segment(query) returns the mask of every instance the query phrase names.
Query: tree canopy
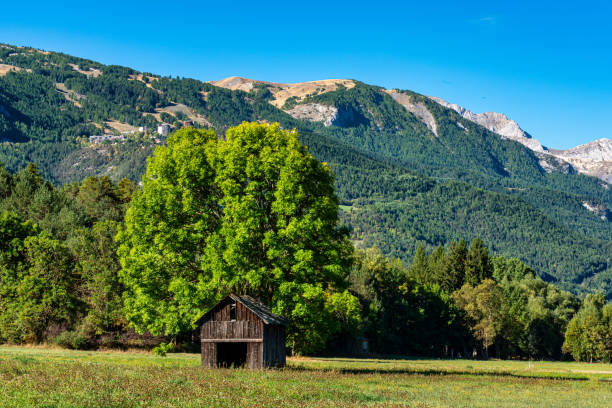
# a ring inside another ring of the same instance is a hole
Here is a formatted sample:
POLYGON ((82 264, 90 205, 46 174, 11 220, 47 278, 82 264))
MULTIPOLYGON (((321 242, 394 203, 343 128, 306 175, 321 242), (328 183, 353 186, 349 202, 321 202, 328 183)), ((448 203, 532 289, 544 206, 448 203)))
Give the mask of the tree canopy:
MULTIPOLYGON (((205 310, 226 294, 232 292, 255 296, 272 305, 274 310, 296 320, 289 333, 297 351, 314 351, 324 345, 308 328, 343 314, 355 314, 351 295, 333 296, 345 290, 345 278, 350 269, 352 249, 346 232, 338 226, 338 201, 334 194, 332 173, 326 165, 316 160, 299 141, 296 132, 281 129, 278 125, 245 123, 227 131, 225 139, 220 139, 211 131, 188 129, 178 131, 169 138, 167 146, 157 148, 149 163, 142 184, 142 190, 136 193, 126 214, 125 227, 118 235, 122 280, 126 287, 125 306, 128 319, 137 330, 159 334, 174 335, 189 329, 205 310)), ((316 334, 325 338, 341 328, 322 324, 316 334)), ((353 321, 354 317, 344 315, 343 321, 353 321)))

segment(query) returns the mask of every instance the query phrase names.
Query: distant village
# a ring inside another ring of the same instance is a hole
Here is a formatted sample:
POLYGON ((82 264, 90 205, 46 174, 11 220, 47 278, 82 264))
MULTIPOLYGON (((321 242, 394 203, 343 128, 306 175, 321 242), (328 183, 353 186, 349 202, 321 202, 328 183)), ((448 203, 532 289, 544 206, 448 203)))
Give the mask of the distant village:
MULTIPOLYGON (((128 136, 138 133, 148 134, 149 130, 146 126, 140 126, 137 131, 135 130, 122 132, 119 134, 106 134, 89 136, 89 143, 96 145, 107 141, 113 143, 124 142, 128 136)), ((160 137, 164 138, 168 136, 172 129, 172 126, 166 123, 158 124, 156 131, 152 133, 151 138, 156 144, 160 144, 162 141, 160 137)), ((189 127, 193 126, 193 122, 190 120, 182 122, 182 127, 189 127)))

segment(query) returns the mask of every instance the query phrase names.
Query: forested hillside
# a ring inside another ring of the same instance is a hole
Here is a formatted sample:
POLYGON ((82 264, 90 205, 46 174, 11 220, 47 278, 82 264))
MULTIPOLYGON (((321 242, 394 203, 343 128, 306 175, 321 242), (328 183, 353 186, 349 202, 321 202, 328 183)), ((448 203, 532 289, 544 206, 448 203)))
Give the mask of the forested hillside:
POLYGON ((612 293, 612 270, 609 263, 612 252, 612 191, 601 180, 577 174, 565 167, 546 171, 535 154, 516 142, 506 140, 425 97, 408 91, 398 91, 414 104, 425 107, 435 121, 435 128, 393 99, 384 89, 355 81, 351 88, 340 86, 330 92, 317 91, 303 98, 288 99, 281 110, 274 105, 271 85, 260 84, 247 91, 226 89, 192 79, 161 77, 123 67, 105 65, 67 55, 5 45, 0 47, 0 65, 13 67, 0 76, 0 159, 12 172, 34 162, 43 176, 57 185, 82 180, 85 176, 106 175, 116 181, 124 177, 138 181, 145 169, 145 159, 158 143, 143 133, 128 137, 123 143, 91 145, 86 137, 103 133, 117 133, 121 126, 154 128, 158 123, 168 122, 179 128, 185 119, 197 127, 211 127, 222 137, 227 127, 247 121, 279 122, 283 128, 298 128, 301 140, 318 159, 329 163, 336 176, 336 192, 343 206, 342 216, 357 246, 368 247, 376 245, 386 254, 409 262, 419 244, 430 250, 455 240, 481 237, 494 253, 520 258, 546 280, 577 293, 596 290, 612 293), (294 107, 306 104, 335 107, 340 118, 327 127, 323 122, 298 119, 289 114, 294 107), (601 210, 596 213, 585 208, 585 202, 601 210))
POLYGON ((194 346, 192 334, 194 321, 227 290, 247 290, 293 319, 287 344, 294 353, 345 352, 355 336, 366 335, 374 352, 439 356, 471 356, 475 351, 486 358, 490 350, 500 357, 561 358, 564 349, 579 359, 610 359, 609 336, 593 337, 608 317, 601 295, 594 298, 602 312, 593 316, 590 303, 537 278, 532 270, 518 260, 492 255, 480 239, 454 241, 429 253, 420 246, 409 268, 396 259, 391 261, 377 248, 353 251, 343 228, 337 229, 338 202, 332 196, 330 171, 304 150, 293 133, 268 125, 246 124, 227 132, 236 140, 218 140, 213 132, 190 129, 177 131, 149 162, 142 189, 125 179, 115 184, 106 177, 94 177, 57 187, 43 180, 33 164, 14 174, 0 168, 0 343, 54 343, 66 348, 131 347, 150 348, 166 340, 157 350, 176 345, 184 350, 194 346), (243 191, 232 181, 246 168, 253 177, 243 191), (562 345, 568 324, 581 327, 563 350, 562 345), (283 138, 291 143, 292 154, 270 149, 283 138), (201 213, 201 208, 217 200, 224 211, 201 213), (319 268, 307 254, 315 252, 317 261, 336 262, 332 267, 319 268), (251 201, 269 204, 245 213, 243 203, 251 201), (299 214, 287 224, 278 209, 299 214), (278 137, 244 139, 254 131, 278 137), (266 164, 286 162, 277 168, 284 177, 266 168, 266 164), (318 172, 301 184, 305 171, 318 172), (307 212, 302 209, 311 201, 317 203, 307 212), (280 194, 269 194, 270 185, 280 194), (310 194, 299 194, 305 187, 310 194))

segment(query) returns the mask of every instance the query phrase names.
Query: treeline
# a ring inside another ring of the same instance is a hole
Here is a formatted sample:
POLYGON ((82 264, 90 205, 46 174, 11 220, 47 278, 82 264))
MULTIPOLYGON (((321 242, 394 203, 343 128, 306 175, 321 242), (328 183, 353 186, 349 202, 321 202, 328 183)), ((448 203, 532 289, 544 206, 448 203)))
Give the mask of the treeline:
POLYGON ((13 175, 0 166, 0 342, 21 343, 55 342, 62 346, 73 348, 132 346, 146 346, 147 337, 135 335, 128 327, 122 311, 122 286, 118 279, 119 266, 114 238, 132 194, 137 187, 126 179, 115 185, 107 178, 89 178, 80 183, 71 184, 58 188, 43 180, 33 164, 13 175))
MULTIPOLYGON (((354 237, 364 241, 365 248, 376 244, 386 254, 409 262, 419 244, 430 250, 453 240, 481 238, 487 242, 494 243, 491 249, 496 253, 519 258, 530 265, 545 279, 575 293, 585 292, 585 288, 577 285, 590 277, 609 269, 608 260, 612 246, 611 242, 590 237, 553 220, 543 212, 517 197, 479 189, 456 181, 442 183, 417 185, 415 190, 407 183, 403 199, 374 200, 358 199, 352 201, 353 209, 343 215, 350 226, 354 237)), ((606 286, 591 285, 592 290, 599 288, 608 290, 606 286)), ((379 187, 386 185, 381 183, 374 186, 379 187)))
MULTIPOLYGON (((346 341, 362 336, 369 338, 372 351, 385 354, 407 354, 450 357, 482 357, 559 359, 570 356, 578 360, 598 360, 609 361, 611 357, 612 309, 602 295, 589 295, 583 303, 575 296, 541 280, 534 271, 518 260, 491 255, 480 239, 474 239, 469 247, 464 241, 456 241, 445 247, 440 246, 430 253, 419 247, 412 263, 405 267, 398 259, 388 260, 377 247, 356 252, 350 274, 346 278, 349 291, 358 298, 361 306, 361 318, 349 324, 339 323, 343 331, 327 341, 328 350, 345 350, 346 341)), ((31 165, 14 175, 0 166, 0 342, 19 343, 53 342, 68 348, 124 347, 149 347, 162 341, 161 337, 138 335, 128 327, 123 304, 124 287, 118 276, 120 268, 115 237, 136 186, 127 180, 114 184, 107 178, 90 178, 58 188, 43 180, 35 166, 31 165)))
POLYGON ((351 291, 361 300, 363 314, 361 332, 369 339, 374 352, 450 357, 562 359, 571 357, 579 361, 612 361, 612 306, 602 294, 587 295, 585 301, 538 278, 534 271, 517 259, 491 255, 480 239, 474 239, 469 248, 463 240, 451 242, 447 248, 440 246, 429 254, 419 247, 412 263, 405 268, 399 260, 389 260, 376 247, 363 251, 357 251, 355 263, 349 278, 351 291))
POLYGON ((580 306, 580 299, 541 280, 531 269, 516 259, 491 256, 481 240, 476 238, 468 248, 464 241, 453 242, 446 248, 440 246, 428 254, 420 246, 411 265, 405 269, 399 261, 388 261, 377 248, 360 252, 350 279, 353 288, 370 314, 366 316, 364 330, 368 337, 373 339, 375 350, 380 352, 411 353, 438 356, 486 357, 561 359, 566 327, 580 306))

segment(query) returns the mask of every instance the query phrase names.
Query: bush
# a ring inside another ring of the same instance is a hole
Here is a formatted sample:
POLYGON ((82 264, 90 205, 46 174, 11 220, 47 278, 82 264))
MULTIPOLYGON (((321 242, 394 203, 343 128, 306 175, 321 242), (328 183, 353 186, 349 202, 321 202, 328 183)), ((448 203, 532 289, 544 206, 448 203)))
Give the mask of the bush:
POLYGON ((54 341, 57 345, 64 348, 71 349, 79 350, 86 349, 88 345, 88 341, 86 337, 81 333, 74 331, 64 331, 57 336, 54 341))
POLYGON ((166 354, 174 349, 174 344, 172 343, 162 343, 156 347, 152 349, 152 352, 157 355, 162 357, 166 356, 166 354))

